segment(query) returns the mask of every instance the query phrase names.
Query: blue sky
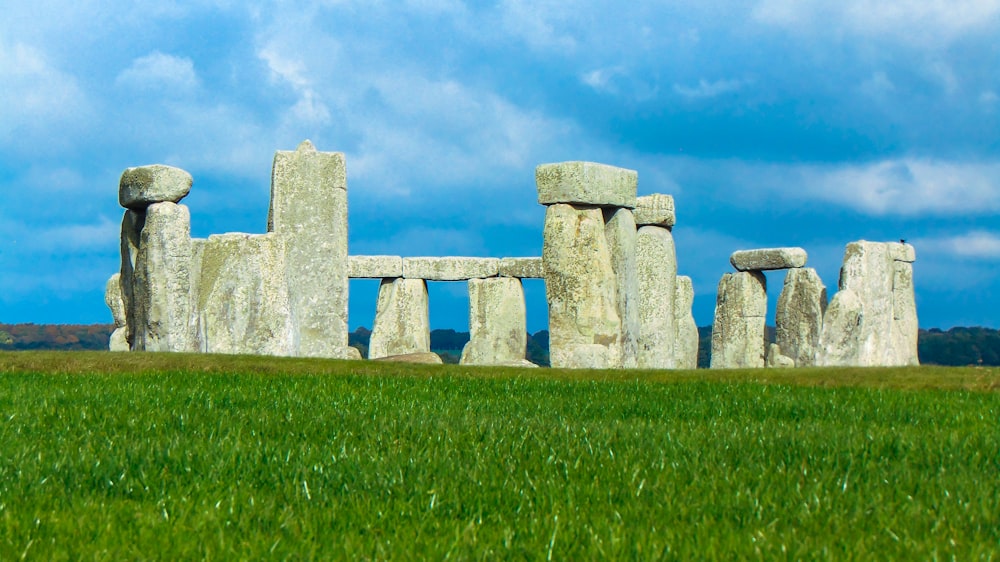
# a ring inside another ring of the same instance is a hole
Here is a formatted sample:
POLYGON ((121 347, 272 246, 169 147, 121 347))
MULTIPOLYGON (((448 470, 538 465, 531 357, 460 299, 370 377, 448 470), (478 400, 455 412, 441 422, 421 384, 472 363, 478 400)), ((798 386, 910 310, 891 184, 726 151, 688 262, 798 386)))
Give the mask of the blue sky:
MULTIPOLYGON (((716 286, 734 249, 793 245, 805 247, 832 295, 845 243, 853 240, 908 240, 918 249, 915 278, 921 327, 1000 326, 1000 152, 1000 0, 803 0, 614 2, 302 1, 298 2, 39 0, 6 6, 0 26, 0 322, 111 322, 103 301, 104 282, 118 267, 117 181, 124 167, 164 162, 192 172, 192 234, 265 231, 272 154, 309 138, 320 149, 347 153, 351 254, 540 256, 544 209, 535 202, 534 166, 550 161, 589 160, 637 169, 640 193, 670 193, 676 197, 679 270, 695 279, 697 324, 711 324, 716 286)), ((432 326, 466 329, 467 313, 464 283, 431 286, 432 326)), ((372 325, 376 283, 352 282, 351 325, 372 325)), ((544 289, 537 282, 528 286, 529 330, 544 327, 544 289)), ((774 304, 783 277, 770 274, 770 292, 774 304)))

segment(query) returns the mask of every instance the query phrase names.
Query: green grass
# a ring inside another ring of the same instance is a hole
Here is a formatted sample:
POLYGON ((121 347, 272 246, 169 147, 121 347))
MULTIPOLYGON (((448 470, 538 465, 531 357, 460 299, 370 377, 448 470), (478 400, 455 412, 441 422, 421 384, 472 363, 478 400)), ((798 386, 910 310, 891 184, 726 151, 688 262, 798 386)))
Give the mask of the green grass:
POLYGON ((671 373, 494 369, 246 357, 89 353, 0 353, 0 560, 241 559, 786 559, 1000 559, 1000 369, 832 369, 671 373))

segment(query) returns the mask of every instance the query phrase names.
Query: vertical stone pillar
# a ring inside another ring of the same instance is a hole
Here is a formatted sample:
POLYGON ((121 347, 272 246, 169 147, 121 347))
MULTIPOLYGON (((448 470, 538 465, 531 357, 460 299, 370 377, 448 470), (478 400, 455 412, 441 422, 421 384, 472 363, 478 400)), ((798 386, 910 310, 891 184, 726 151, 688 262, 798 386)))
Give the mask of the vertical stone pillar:
POLYGON ((637 368, 638 350, 638 340, 640 331, 638 282, 636 260, 637 227, 632 211, 626 208, 608 208, 604 210, 605 232, 611 256, 612 269, 616 276, 617 310, 622 326, 622 368, 637 368))
POLYGON ((549 308, 550 358, 553 367, 578 368, 621 368, 624 363, 625 337, 622 316, 629 322, 628 309, 620 311, 633 297, 618 299, 619 284, 628 291, 628 256, 619 262, 620 278, 615 269, 609 231, 616 249, 627 252, 630 242, 627 232, 628 217, 621 215, 616 218, 616 209, 635 207, 637 178, 635 171, 589 162, 565 162, 540 165, 535 169, 539 203, 548 206, 543 236, 543 263, 549 308), (609 227, 604 218, 613 221, 609 227))
POLYGON ((639 278, 639 295, 640 329, 638 367, 646 369, 671 369, 676 367, 674 348, 676 335, 675 310, 677 267, 675 244, 670 230, 659 226, 643 226, 639 228, 636 249, 639 278))
POLYGON ((122 297, 121 278, 121 273, 115 273, 109 279, 106 285, 105 296, 105 302, 112 313, 115 328, 110 336, 109 347, 110 351, 118 352, 130 350, 126 335, 126 312, 124 302, 122 297))
POLYGON ((374 359, 390 356, 430 352, 430 338, 428 297, 426 281, 421 279, 388 278, 382 280, 379 289, 375 318, 369 344, 368 359, 374 359))
POLYGON ((126 209, 123 218, 121 232, 121 260, 120 279, 121 295, 125 311, 125 337, 130 349, 134 349, 135 334, 137 330, 136 323, 137 313, 134 295, 135 289, 135 270, 139 249, 141 232, 145 222, 145 207, 141 211, 126 209))
POLYGON ((776 327, 776 343, 782 354, 794 361, 794 366, 814 366, 819 349, 823 320, 827 305, 826 288, 813 268, 794 268, 787 271, 782 291, 777 302, 775 323, 776 327))
POLYGON ((893 286, 893 346, 898 364, 915 366, 919 365, 918 350, 918 323, 913 280, 913 263, 915 259, 915 252, 912 246, 905 244, 898 244, 892 243, 891 254, 894 269, 893 286))
POLYGON ((698 329, 692 313, 694 294, 693 284, 691 278, 686 276, 676 276, 676 295, 674 303, 674 324, 677 334, 675 340, 674 350, 675 368, 684 369, 692 370, 697 368, 699 340, 698 329))
POLYGON ((765 347, 767 343, 766 325, 766 279, 760 271, 743 271, 724 274, 719 284, 712 337, 712 347, 711 368, 761 368, 765 366, 765 347))
POLYGON ((296 151, 276 151, 273 166, 268 231, 277 233, 285 239, 286 278, 293 326, 293 347, 297 356, 348 358, 348 323, 347 194, 345 157, 342 153, 318 152, 308 140, 300 144, 296 151))
POLYGON ((506 277, 474 279, 468 280, 470 309, 469 319, 470 339, 463 350, 460 364, 479 365, 502 365, 523 364, 526 354, 526 309, 523 289, 521 279, 506 277))

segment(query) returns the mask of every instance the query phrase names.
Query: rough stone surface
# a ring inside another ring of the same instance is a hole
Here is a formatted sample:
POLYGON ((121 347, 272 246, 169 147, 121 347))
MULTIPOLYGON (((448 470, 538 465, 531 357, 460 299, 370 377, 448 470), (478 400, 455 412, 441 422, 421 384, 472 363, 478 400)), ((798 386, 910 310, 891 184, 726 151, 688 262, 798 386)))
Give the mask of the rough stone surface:
POLYGON ((767 337, 765 325, 767 300, 766 291, 766 281, 762 273, 754 271, 724 274, 719 284, 712 336, 712 347, 711 368, 760 368, 765 366, 765 347, 767 343, 767 337))
POLYGON ((604 210, 605 232, 611 257, 612 268, 616 276, 617 311, 622 324, 622 361, 621 368, 636 368, 638 359, 638 341, 640 330, 638 283, 638 275, 636 265, 636 248, 637 230, 635 221, 631 210, 623 208, 609 208, 604 210))
POLYGON ((402 259, 403 278, 442 281, 454 281, 494 277, 498 275, 500 262, 499 258, 457 257, 407 257, 402 259))
POLYGON ((430 351, 430 333, 427 286, 425 280, 396 278, 398 279, 383 279, 380 286, 377 303, 376 314, 369 344, 369 359, 416 353, 426 353, 430 351))
POLYGON ((914 247, 912 245, 904 243, 888 243, 890 255, 893 260, 903 262, 912 263, 916 261, 916 255, 914 247))
POLYGON ((688 369, 692 370, 697 368, 699 340, 698 329, 692 311, 694 296, 693 284, 691 278, 686 276, 677 276, 676 281, 676 294, 674 304, 674 323, 677 334, 674 346, 674 353, 675 367, 679 369, 688 369))
POLYGON ((347 351, 347 355, 346 359, 351 360, 363 360, 360 350, 354 347, 349 347, 347 351))
POLYGON ((638 304, 639 314, 638 367, 646 369, 674 369, 677 365, 675 358, 675 341, 677 334, 675 309, 677 266, 675 245, 671 232, 665 228, 654 226, 644 226, 638 229, 636 248, 636 265, 638 276, 638 304))
POLYGON ((470 308, 469 313, 470 340, 465 346, 462 353, 460 363, 474 365, 490 365, 507 364, 523 360, 526 354, 526 309, 522 285, 519 279, 506 277, 484 279, 473 279, 468 282, 470 308))
POLYGON ((670 229, 675 225, 675 211, 674 200, 671 195, 659 194, 653 194, 646 196, 638 197, 636 207, 634 213, 635 221, 638 226, 661 226, 670 229))
POLYGON ((399 256, 367 255, 360 255, 356 256, 349 256, 348 263, 348 276, 351 278, 397 278, 403 276, 403 259, 399 256))
POLYGON ((815 366, 820 344, 823 320, 827 304, 826 288, 813 268, 798 268, 789 270, 786 275, 783 288, 777 303, 775 320, 776 328, 776 343, 785 355, 792 359, 796 367, 815 366))
POLYGON ((413 352, 415 353, 400 354, 375 358, 374 360, 379 361, 404 363, 423 364, 444 364, 440 356, 432 352, 413 352))
POLYGON ((901 362, 915 366, 919 364, 918 353, 918 334, 919 330, 913 282, 912 262, 901 261, 894 261, 893 300, 893 348, 901 362))
POLYGON ((117 329, 126 326, 126 315, 125 306, 122 295, 121 280, 121 273, 115 273, 109 279, 106 284, 105 295, 105 302, 112 314, 114 324, 117 329))
POLYGON ((154 203, 165 202, 177 203, 189 193, 193 182, 192 177, 189 173, 181 169, 169 166, 158 164, 125 169, 120 179, 119 192, 119 203, 123 207, 135 210, 142 210, 154 203))
POLYGON ((766 365, 769 368, 789 368, 796 366, 795 360, 783 354, 779 345, 774 343, 770 343, 767 348, 766 365))
POLYGON ((757 271, 799 268, 805 266, 807 259, 807 254, 804 249, 795 247, 789 248, 778 248, 745 250, 734 252, 731 256, 730 261, 733 267, 739 271, 757 271))
POLYGON ((121 261, 120 277, 121 295, 125 309, 126 325, 125 339, 132 345, 136 331, 136 302, 134 297, 136 261, 138 257, 141 233, 145 221, 146 211, 137 211, 127 210, 124 214, 122 224, 120 241, 121 261))
POLYGON ((198 339, 201 351, 211 353, 290 356, 294 353, 292 322, 287 289, 284 277, 285 261, 285 239, 274 233, 264 235, 230 234, 211 236, 198 252, 197 266, 193 270, 198 272, 195 291, 198 339))
POLYGON ((126 328, 122 327, 118 327, 111 333, 109 344, 109 351, 114 352, 126 352, 130 351, 130 346, 126 338, 126 328))
POLYGON ((309 141, 303 141, 295 151, 278 151, 275 155, 272 172, 271 199, 267 231, 277 233, 285 239, 286 280, 293 324, 294 355, 313 357, 346 357, 348 344, 348 309, 347 196, 345 159, 342 153, 318 152, 309 141))
POLYGON ((529 278, 544 278, 544 271, 543 262, 541 257, 506 257, 500 259, 499 270, 500 277, 529 278))
POLYGON ((546 276, 546 291, 549 309, 550 359, 553 368, 613 368, 621 365, 621 323, 617 312, 616 277, 612 267, 611 257, 604 231, 603 215, 599 208, 582 208, 564 204, 555 204, 547 208, 543 237, 543 259, 546 276))
POLYGON ((146 211, 145 224, 141 231, 138 254, 136 258, 133 285, 133 309, 135 317, 133 339, 130 343, 133 350, 186 352, 198 350, 194 335, 190 327, 191 295, 190 266, 191 262, 190 215, 186 206, 168 202, 151 204, 146 211))
POLYGON ((634 208, 636 204, 637 172, 635 171, 597 163, 576 161, 540 165, 536 169, 536 182, 538 193, 538 202, 543 205, 562 203, 578 205, 590 205, 634 208))
POLYGON ((825 314, 820 343, 820 351, 817 357, 817 365, 824 366, 861 366, 861 350, 858 340, 860 333, 860 328, 864 315, 864 307, 862 301, 854 291, 842 289, 832 297, 825 314))

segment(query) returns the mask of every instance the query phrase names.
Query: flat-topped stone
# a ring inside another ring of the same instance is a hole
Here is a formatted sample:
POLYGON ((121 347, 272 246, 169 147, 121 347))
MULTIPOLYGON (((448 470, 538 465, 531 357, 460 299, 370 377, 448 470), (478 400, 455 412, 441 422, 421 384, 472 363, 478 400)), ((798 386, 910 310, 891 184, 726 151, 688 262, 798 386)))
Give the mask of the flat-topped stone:
POLYGON ((675 209, 674 200, 671 195, 659 194, 653 194, 646 196, 638 197, 634 213, 635 221, 638 226, 660 226, 668 228, 672 228, 675 224, 675 209))
POLYGON ((760 271, 799 268, 806 266, 807 254, 803 248, 795 247, 787 247, 785 248, 773 248, 736 251, 731 255, 730 262, 737 271, 760 271))
POLYGON ((916 261, 916 256, 914 247, 912 245, 904 243, 887 243, 890 256, 894 261, 912 263, 916 261))
POLYGON ((591 162, 571 161, 562 163, 542 164, 536 168, 536 184, 538 192, 538 202, 543 205, 550 205, 560 203, 634 208, 636 204, 637 171, 591 162))
POLYGON ((357 256, 349 256, 348 261, 348 277, 353 278, 397 278, 403 276, 403 259, 399 256, 373 255, 361 255, 357 256))
POLYGON ((402 259, 402 277, 409 279, 420 279, 436 281, 454 281, 495 277, 499 274, 500 258, 456 257, 408 257, 402 259))
POLYGON ((135 210, 142 210, 155 203, 164 202, 177 203, 189 193, 193 182, 192 176, 187 172, 179 168, 159 164, 128 168, 121 174, 119 189, 119 203, 123 207, 135 210))
POLYGON ((544 278, 544 269, 541 257, 506 257, 500 259, 499 270, 499 276, 503 277, 526 278, 544 278))

